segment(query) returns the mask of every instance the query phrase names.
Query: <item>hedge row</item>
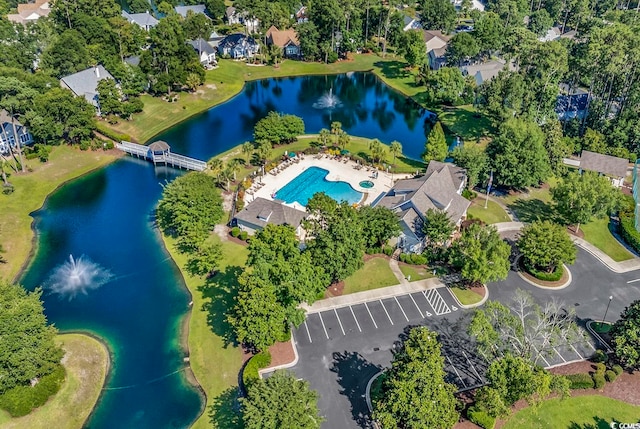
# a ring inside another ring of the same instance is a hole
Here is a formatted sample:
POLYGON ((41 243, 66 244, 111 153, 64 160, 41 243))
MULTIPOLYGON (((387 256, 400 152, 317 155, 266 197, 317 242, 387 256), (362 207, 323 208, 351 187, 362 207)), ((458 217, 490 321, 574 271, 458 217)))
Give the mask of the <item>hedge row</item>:
POLYGON ((426 256, 412 253, 411 254, 401 253, 399 259, 400 261, 408 264, 417 265, 423 265, 427 264, 428 260, 426 256))
POLYGON ((117 142, 124 141, 132 141, 131 135, 118 133, 107 127, 103 122, 97 121, 96 126, 97 131, 101 134, 117 142))
POLYGON ((469 410, 467 414, 470 421, 481 427, 485 429, 492 429, 495 427, 496 419, 488 414, 484 411, 477 410, 472 407, 469 410))
POLYGON ((29 414, 33 409, 41 406, 46 403, 49 398, 59 390, 66 377, 65 368, 59 364, 53 372, 40 378, 38 382, 35 386, 19 386, 9 390, 0 396, 0 408, 4 409, 13 417, 19 417, 29 414))
POLYGON ((590 389, 594 387, 594 381, 590 374, 586 373, 580 373, 576 374, 571 374, 566 376, 570 383, 570 389, 590 389))
POLYGON ((264 351, 255 355, 248 361, 243 370, 242 376, 242 380, 245 388, 248 388, 251 384, 259 379, 259 370, 268 366, 271 362, 271 356, 268 351, 264 351))
POLYGON ((553 273, 547 273, 543 271, 538 270, 531 265, 525 261, 525 268, 527 272, 539 280, 546 281, 557 281, 561 279, 563 274, 563 265, 557 266, 553 273))
POLYGON ((233 227, 231 230, 231 234, 234 238, 238 238, 244 241, 248 241, 248 233, 247 231, 243 231, 238 227, 233 227))
POLYGON ((377 254, 384 254, 388 256, 392 255, 395 249, 391 246, 383 246, 381 247, 373 247, 365 249, 365 253, 372 255, 377 254))
POLYGON ((619 233, 623 240, 636 251, 640 253, 640 232, 637 231, 635 227, 634 213, 624 212, 620 212, 619 218, 620 220, 619 233))

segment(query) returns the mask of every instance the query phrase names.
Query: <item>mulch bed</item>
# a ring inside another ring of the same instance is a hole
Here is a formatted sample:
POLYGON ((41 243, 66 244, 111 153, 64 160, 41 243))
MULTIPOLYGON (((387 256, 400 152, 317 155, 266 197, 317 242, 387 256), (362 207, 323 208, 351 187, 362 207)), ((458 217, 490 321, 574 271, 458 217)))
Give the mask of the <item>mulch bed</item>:
POLYGON ((230 234, 228 234, 228 240, 231 242, 247 247, 248 245, 248 243, 236 237, 234 237, 230 234))
POLYGON ((563 266, 563 274, 561 278, 557 281, 546 281, 538 279, 526 271, 523 260, 525 259, 521 257, 518 262, 518 266, 520 274, 521 274, 529 280, 541 286, 551 288, 555 287, 559 287, 563 285, 568 281, 569 275, 568 271, 563 266))
POLYGON ((335 297, 343 295, 345 286, 344 281, 340 281, 340 282, 330 285, 325 292, 324 298, 328 298, 335 297))
POLYGON ((569 225, 567 228, 567 232, 572 235, 580 238, 584 239, 584 233, 582 230, 578 230, 576 233, 576 225, 569 225))
POLYGON ((286 342, 279 342, 273 345, 269 348, 269 352, 271 355, 271 363, 270 367, 278 366, 292 362, 295 358, 292 344, 290 340, 286 342))

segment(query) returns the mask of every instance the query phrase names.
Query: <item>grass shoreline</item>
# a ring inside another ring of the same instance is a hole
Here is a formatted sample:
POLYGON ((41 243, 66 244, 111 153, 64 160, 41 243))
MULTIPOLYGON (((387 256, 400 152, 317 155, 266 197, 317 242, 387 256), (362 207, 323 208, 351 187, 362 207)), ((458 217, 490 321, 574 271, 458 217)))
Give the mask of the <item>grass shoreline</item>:
POLYGON ((60 429, 79 429, 85 427, 93 413, 96 404, 102 396, 103 387, 111 371, 111 358, 109 346, 102 340, 89 332, 70 332, 57 335, 56 341, 62 344, 65 349, 64 365, 67 373, 60 390, 43 405, 25 416, 17 418, 11 418, 8 414, 0 410, 0 427, 4 429, 47 429, 54 420, 60 429), (81 378, 90 378, 92 382, 88 382, 81 378), (88 392, 82 391, 84 387, 88 392))

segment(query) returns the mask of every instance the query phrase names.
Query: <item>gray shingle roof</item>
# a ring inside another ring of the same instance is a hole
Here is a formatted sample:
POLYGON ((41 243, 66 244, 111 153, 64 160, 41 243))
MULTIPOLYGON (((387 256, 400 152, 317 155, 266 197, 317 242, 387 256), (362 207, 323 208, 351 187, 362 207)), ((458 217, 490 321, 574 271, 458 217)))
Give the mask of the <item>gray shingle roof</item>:
POLYGON ((121 15, 130 22, 137 24, 141 27, 145 28, 149 27, 149 28, 153 27, 157 25, 159 21, 148 12, 142 13, 128 13, 123 10, 121 15))
POLYGON ((586 170, 593 171, 616 177, 625 177, 627 172, 628 165, 629 163, 627 159, 586 151, 582 151, 580 163, 580 168, 586 170))
POLYGON ((201 4, 197 5, 185 6, 176 6, 175 9, 176 12, 183 17, 186 17, 188 11, 192 11, 194 13, 201 13, 206 15, 205 10, 206 12, 206 8, 205 5, 201 4))
POLYGON ((258 197, 250 203, 241 211, 235 215, 236 220, 252 225, 258 228, 263 228, 268 224, 282 225, 285 224, 297 228, 308 214, 305 212, 285 205, 279 202, 258 197))
POLYGON ((99 81, 105 79, 114 79, 112 75, 101 65, 89 68, 71 75, 61 78, 61 83, 72 91, 78 96, 84 96, 88 102, 97 107, 97 86, 99 81))
POLYGON ((379 200, 376 206, 383 206, 395 211, 404 227, 410 230, 417 236, 421 235, 420 226, 424 213, 430 209, 445 210, 452 222, 457 223, 465 213, 470 204, 470 202, 457 193, 467 178, 465 170, 454 165, 435 161, 430 161, 424 176, 416 179, 399 180, 387 194, 379 200))
POLYGON ((200 56, 203 53, 207 54, 205 55, 210 55, 215 54, 215 49, 205 40, 201 38, 194 40, 186 42, 191 45, 196 51, 200 56))

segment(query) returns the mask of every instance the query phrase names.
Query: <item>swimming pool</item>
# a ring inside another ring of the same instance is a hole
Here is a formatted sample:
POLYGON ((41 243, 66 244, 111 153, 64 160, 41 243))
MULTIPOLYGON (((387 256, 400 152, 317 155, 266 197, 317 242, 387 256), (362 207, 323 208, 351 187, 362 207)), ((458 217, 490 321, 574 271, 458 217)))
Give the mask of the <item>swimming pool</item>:
POLYGON ((348 183, 340 181, 329 181, 325 179, 330 171, 317 167, 310 167, 292 180, 276 192, 275 198, 290 203, 296 202, 304 206, 306 206, 310 198, 316 193, 323 192, 335 200, 340 202, 344 200, 351 204, 358 203, 361 199, 363 194, 353 189, 348 183))

